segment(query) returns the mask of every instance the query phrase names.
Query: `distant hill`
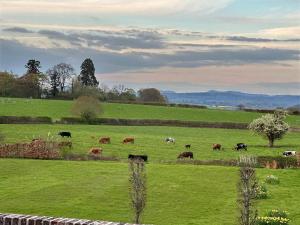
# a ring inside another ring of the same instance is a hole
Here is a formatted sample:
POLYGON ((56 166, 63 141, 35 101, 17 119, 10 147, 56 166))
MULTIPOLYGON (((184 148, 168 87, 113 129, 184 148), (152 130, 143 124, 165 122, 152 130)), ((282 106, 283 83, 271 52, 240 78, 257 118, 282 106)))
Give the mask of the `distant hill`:
POLYGON ((239 105, 243 105, 247 108, 272 109, 280 107, 286 108, 300 104, 300 96, 286 95, 273 95, 257 94, 253 94, 231 91, 212 91, 214 90, 206 92, 184 93, 178 93, 170 91, 164 91, 162 92, 168 99, 170 103, 175 103, 192 104, 212 106, 223 107, 236 107, 239 105))

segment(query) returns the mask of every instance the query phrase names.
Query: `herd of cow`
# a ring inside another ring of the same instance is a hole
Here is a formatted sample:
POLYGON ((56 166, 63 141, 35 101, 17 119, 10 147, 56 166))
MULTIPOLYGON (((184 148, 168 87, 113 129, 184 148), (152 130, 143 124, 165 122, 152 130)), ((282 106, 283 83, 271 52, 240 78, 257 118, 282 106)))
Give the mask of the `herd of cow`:
MULTIPOLYGON (((146 162, 148 161, 148 156, 146 155, 137 155, 129 154, 128 157, 129 160, 142 160, 146 162)), ((195 157, 194 156, 193 152, 189 151, 183 151, 185 152, 181 152, 178 156, 177 159, 181 159, 188 158, 192 159, 195 157)), ((94 155, 101 155, 103 150, 103 149, 98 147, 94 147, 89 150, 89 154, 94 155)), ((234 149, 238 151, 243 150, 247 150, 247 145, 243 143, 237 143, 235 147, 232 149, 234 149)), ((99 144, 110 144, 111 142, 111 138, 109 137, 101 137, 99 140, 99 144)), ((130 143, 134 145, 135 141, 134 137, 125 137, 121 143, 126 144, 130 143)), ((62 137, 72 138, 71 137, 71 132, 62 131, 57 134, 61 136, 62 137)), ((213 144, 212 146, 212 150, 225 150, 223 149, 221 144, 213 144)), ((166 143, 171 143, 175 144, 175 138, 169 137, 168 136, 165 140, 166 143)), ((191 148, 191 144, 187 144, 184 146, 186 150, 191 148)))

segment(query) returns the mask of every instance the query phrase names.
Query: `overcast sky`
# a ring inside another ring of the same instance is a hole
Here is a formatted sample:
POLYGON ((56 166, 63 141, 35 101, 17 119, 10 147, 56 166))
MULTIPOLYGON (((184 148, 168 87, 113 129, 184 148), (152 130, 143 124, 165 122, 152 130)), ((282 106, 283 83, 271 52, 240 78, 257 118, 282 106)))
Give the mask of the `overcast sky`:
POLYGON ((110 86, 120 84, 133 88, 156 87, 162 90, 171 90, 181 92, 192 92, 213 90, 233 90, 254 93, 281 94, 300 94, 300 64, 299 60, 300 38, 300 0, 150 0, 4 0, 0 0, 0 70, 7 70, 22 75, 25 71, 24 65, 28 59, 34 58, 41 61, 43 71, 60 62, 72 63, 78 74, 80 65, 85 58, 91 58, 95 64, 97 76, 100 82, 110 86))

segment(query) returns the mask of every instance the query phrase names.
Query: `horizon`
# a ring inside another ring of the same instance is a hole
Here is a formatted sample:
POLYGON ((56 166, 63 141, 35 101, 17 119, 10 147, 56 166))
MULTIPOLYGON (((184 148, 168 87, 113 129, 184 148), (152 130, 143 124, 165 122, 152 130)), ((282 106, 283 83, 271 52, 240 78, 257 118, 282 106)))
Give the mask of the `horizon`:
POLYGON ((78 74, 80 65, 85 58, 91 58, 95 65, 97 79, 100 83, 110 86, 122 84, 127 87, 136 89, 153 87, 162 90, 167 90, 184 93, 206 92, 210 90, 223 91, 234 91, 252 94, 281 95, 300 95, 300 66, 299 62, 300 36, 300 2, 296 0, 220 0, 209 2, 202 0, 156 0, 146 3, 141 0, 80 0, 75 2, 68 0, 30 0, 0 0, 1 11, 0 20, 1 27, 0 40, 0 71, 6 70, 21 75, 25 73, 24 65, 31 58, 40 60, 43 72, 56 64, 63 62, 71 64, 78 74))

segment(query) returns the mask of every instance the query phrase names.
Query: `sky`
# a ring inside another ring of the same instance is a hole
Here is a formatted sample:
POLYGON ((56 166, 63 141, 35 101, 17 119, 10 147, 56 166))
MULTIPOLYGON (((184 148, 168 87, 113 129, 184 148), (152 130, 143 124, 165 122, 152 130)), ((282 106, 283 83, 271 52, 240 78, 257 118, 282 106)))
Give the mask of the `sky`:
POLYGON ((95 65, 96 75, 100 83, 111 87, 120 84, 136 89, 154 87, 163 90, 182 92, 199 92, 211 90, 226 90, 253 93, 300 95, 300 0, 150 0, 0 0, 0 71, 6 70, 21 75, 26 71, 24 67, 29 58, 40 60, 43 72, 61 62, 70 63, 80 74, 80 66, 85 58, 91 58, 95 65))

